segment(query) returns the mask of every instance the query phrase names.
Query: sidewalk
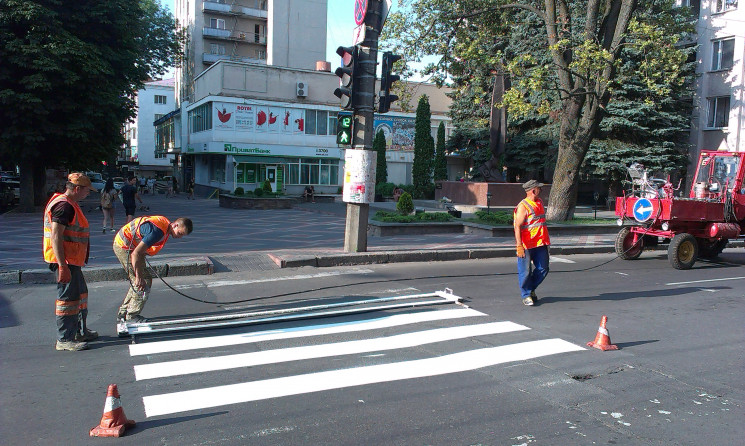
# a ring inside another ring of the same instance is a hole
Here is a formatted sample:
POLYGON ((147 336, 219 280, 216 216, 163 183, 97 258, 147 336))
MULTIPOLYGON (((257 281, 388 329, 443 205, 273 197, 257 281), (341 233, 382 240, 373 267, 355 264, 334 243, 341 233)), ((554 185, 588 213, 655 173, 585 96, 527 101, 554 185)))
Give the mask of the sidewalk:
MULTIPOLYGON (((511 235, 494 237, 460 233, 423 235, 404 235, 385 237, 368 236, 368 253, 347 253, 343 251, 346 208, 345 203, 301 203, 289 210, 244 210, 220 208, 216 199, 186 200, 186 195, 182 194, 169 199, 162 195, 143 195, 148 211, 137 211, 136 215, 164 215, 172 219, 182 216, 192 218, 195 230, 191 235, 177 240, 170 240, 160 255, 148 259, 164 276, 209 274, 216 272, 239 271, 258 271, 289 267, 308 266, 319 267, 387 262, 430 261, 506 257, 514 255, 514 239, 511 235)), ((23 283, 52 283, 55 277, 48 270, 41 257, 42 213, 22 214, 12 212, 0 215, 0 284, 23 283)), ((81 204, 91 226, 91 249, 89 263, 84 271, 89 281, 124 280, 124 273, 112 251, 113 232, 101 233, 102 212, 96 209, 99 198, 96 193, 81 204)), ((553 253, 612 252, 617 229, 609 224, 605 234, 563 235, 561 228, 550 228, 553 253)), ((415 206, 429 212, 443 210, 438 202, 416 200, 415 206)), ((378 210, 395 210, 395 202, 370 204, 370 218, 378 210)), ((120 205, 115 212, 116 229, 124 223, 123 209, 120 205)), ((581 208, 576 215, 592 217, 592 209, 581 208)), ((598 218, 611 218, 612 212, 598 211, 598 218)))

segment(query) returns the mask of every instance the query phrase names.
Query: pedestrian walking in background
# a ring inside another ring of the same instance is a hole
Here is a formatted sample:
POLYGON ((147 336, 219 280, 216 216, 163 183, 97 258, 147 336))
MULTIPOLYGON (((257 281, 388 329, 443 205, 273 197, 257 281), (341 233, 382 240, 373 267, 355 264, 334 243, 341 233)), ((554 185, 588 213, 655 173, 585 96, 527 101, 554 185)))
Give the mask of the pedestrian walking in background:
POLYGON ((195 183, 194 178, 191 178, 187 186, 188 195, 186 199, 190 199, 194 200, 194 193, 195 183))
POLYGON ((100 202, 103 214, 102 233, 106 233, 107 226, 106 225, 108 220, 110 223, 109 230, 113 232, 114 230, 114 225, 115 203, 118 193, 114 187, 113 179, 109 178, 106 182, 101 194, 101 198, 100 202))
POLYGON ((56 350, 79 351, 88 348, 87 341, 98 339, 98 333, 87 328, 87 306, 88 290, 81 268, 87 263, 90 250, 89 243, 89 223, 78 203, 87 197, 92 189, 91 179, 81 173, 71 173, 66 184, 65 193, 55 193, 46 205, 44 213, 44 225, 43 252, 44 260, 57 275, 57 296, 55 310, 57 333, 56 350))
POLYGON ((117 319, 138 323, 147 321, 140 314, 147 300, 152 284, 152 277, 149 270, 145 268, 145 255, 154 256, 163 248, 169 237, 180 238, 191 233, 194 225, 189 218, 179 218, 172 222, 162 216, 145 216, 134 219, 119 230, 114 240, 113 247, 114 252, 127 274, 130 284, 127 294, 118 311, 117 319))
POLYGON ((530 180, 522 185, 527 195, 516 207, 513 214, 513 223, 516 242, 518 275, 519 284, 523 305, 532 306, 539 300, 535 291, 549 273, 549 253, 548 248, 550 241, 545 218, 545 209, 539 196, 541 189, 545 185, 535 180, 530 180), (531 268, 531 262, 534 268, 531 268))
POLYGON ((139 193, 141 194, 145 194, 146 192, 147 181, 145 177, 143 176, 139 178, 139 193))
POLYGON ((128 223, 134 219, 136 207, 136 200, 143 204, 143 201, 137 192, 136 181, 136 177, 130 175, 126 184, 121 188, 120 192, 128 223))
POLYGON ((178 184, 178 180, 177 182, 176 176, 172 176, 172 182, 173 194, 176 195, 179 193, 178 184))

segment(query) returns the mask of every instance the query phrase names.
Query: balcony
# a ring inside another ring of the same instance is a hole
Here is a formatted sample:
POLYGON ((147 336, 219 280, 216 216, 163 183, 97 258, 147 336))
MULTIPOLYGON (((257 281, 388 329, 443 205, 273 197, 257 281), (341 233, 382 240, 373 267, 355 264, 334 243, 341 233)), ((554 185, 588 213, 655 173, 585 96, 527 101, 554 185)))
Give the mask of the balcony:
POLYGON ((258 59, 245 57, 226 55, 215 54, 207 53, 203 53, 203 64, 212 64, 220 60, 228 60, 248 63, 261 64, 266 64, 266 59, 258 59))
POLYGON ((252 32, 237 30, 232 30, 207 27, 203 27, 203 37, 225 40, 235 41, 265 45, 266 43, 266 36, 252 32))
POLYGON ((232 5, 206 1, 202 3, 202 13, 208 13, 232 16, 236 16, 248 18, 261 19, 266 20, 268 17, 268 11, 264 9, 251 8, 239 5, 232 5))

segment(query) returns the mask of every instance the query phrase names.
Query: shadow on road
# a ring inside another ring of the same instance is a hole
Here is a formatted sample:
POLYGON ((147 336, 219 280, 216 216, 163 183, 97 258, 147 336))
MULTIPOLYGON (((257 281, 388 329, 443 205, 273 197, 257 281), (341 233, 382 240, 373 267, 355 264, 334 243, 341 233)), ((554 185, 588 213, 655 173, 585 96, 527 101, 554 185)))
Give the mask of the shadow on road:
MULTIPOLYGON (((700 291, 702 287, 685 287, 683 288, 669 288, 663 289, 625 292, 603 293, 596 296, 557 297, 551 296, 541 297, 539 303, 544 304, 558 302, 585 301, 618 301, 639 298, 668 297, 694 293, 700 291)), ((706 287, 706 289, 712 290, 728 290, 732 287, 706 287)))

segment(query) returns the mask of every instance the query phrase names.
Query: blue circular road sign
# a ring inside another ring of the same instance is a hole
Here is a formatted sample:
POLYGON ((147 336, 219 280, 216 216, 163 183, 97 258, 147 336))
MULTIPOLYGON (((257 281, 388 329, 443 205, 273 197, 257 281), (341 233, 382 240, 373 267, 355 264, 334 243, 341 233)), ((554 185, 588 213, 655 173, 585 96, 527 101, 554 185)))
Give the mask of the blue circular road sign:
POLYGON ((633 210, 633 214, 635 219, 639 222, 644 222, 650 219, 652 215, 653 210, 653 206, 650 200, 646 198, 641 198, 634 203, 633 210))

